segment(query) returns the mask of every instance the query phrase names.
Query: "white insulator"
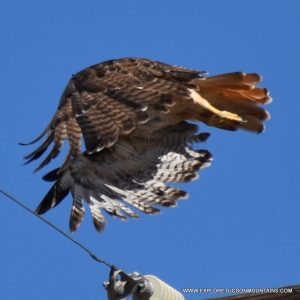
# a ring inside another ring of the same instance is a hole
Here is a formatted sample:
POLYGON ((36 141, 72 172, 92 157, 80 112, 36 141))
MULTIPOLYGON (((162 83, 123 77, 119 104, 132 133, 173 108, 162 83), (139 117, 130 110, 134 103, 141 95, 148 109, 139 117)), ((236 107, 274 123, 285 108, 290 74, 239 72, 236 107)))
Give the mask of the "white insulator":
POLYGON ((146 275, 142 277, 148 280, 149 280, 153 287, 154 292, 153 294, 150 298, 150 300, 183 300, 185 299, 182 294, 166 283, 164 282, 160 279, 155 276, 151 275, 146 275))

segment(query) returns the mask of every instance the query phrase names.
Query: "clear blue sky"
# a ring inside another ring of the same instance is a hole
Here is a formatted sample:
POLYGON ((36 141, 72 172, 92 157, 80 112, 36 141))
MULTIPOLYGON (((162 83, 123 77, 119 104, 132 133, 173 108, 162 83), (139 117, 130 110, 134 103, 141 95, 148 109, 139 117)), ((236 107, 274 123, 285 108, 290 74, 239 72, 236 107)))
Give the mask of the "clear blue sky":
MULTIPOLYGON (((213 153, 215 158, 211 168, 204 170, 200 180, 184 186, 191 195, 188 201, 181 201, 177 209, 166 209, 159 215, 126 222, 110 219, 104 234, 97 234, 93 228, 88 213, 83 224, 74 236, 96 252, 100 256, 129 272, 138 271, 144 274, 155 274, 179 290, 185 287, 270 287, 300 283, 300 191, 299 184, 300 148, 299 105, 300 67, 300 1, 238 1, 165 0, 141 1, 7 1, 0 3, 1 69, 1 113, 0 124, 1 128, 0 153, 1 160, 0 185, 34 209, 51 185, 42 181, 40 176, 63 161, 61 157, 44 170, 33 176, 34 165, 22 166, 22 157, 34 148, 21 148, 17 142, 31 140, 44 128, 55 110, 62 90, 72 74, 90 65, 107 59, 129 56, 145 57, 197 69, 206 70, 213 74, 234 71, 258 72, 264 76, 263 86, 270 88, 274 100, 269 107, 272 117, 264 134, 234 133, 200 127, 211 132, 212 136, 205 146, 213 153)), ((101 283, 107 278, 108 269, 96 263, 70 242, 5 198, 0 196, 1 247, 0 252, 0 298, 8 300, 23 299, 105 299, 101 283)), ((45 216, 67 231, 71 200, 69 196, 61 205, 45 216)), ((208 295, 186 295, 186 299, 199 299, 208 295)))

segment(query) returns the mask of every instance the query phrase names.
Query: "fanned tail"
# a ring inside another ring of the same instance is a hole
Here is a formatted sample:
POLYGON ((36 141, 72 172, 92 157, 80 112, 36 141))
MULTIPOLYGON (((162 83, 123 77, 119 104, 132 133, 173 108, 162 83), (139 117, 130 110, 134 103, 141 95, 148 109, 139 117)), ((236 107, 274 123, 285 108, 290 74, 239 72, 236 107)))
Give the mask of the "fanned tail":
POLYGON ((196 91, 200 96, 198 100, 196 94, 194 94, 194 98, 200 102, 204 99, 208 102, 204 115, 199 117, 200 120, 206 122, 208 125, 224 129, 231 130, 244 129, 250 131, 259 133, 264 130, 264 126, 263 122, 269 119, 270 117, 269 113, 261 106, 268 103, 272 100, 267 89, 256 86, 263 79, 260 75, 253 73, 254 74, 249 74, 241 72, 235 72, 206 78, 206 80, 193 80, 193 82, 197 87, 196 91))

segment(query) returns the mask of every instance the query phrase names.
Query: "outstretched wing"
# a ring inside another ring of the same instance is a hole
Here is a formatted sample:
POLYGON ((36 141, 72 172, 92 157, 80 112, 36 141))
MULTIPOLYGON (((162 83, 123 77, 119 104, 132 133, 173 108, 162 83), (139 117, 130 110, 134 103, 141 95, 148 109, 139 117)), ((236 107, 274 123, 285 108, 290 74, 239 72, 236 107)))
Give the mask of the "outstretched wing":
POLYGON ((161 130, 149 137, 139 136, 123 137, 113 146, 91 156, 86 153, 73 160, 63 174, 59 175, 54 171, 45 176, 46 180, 56 180, 54 184, 37 209, 38 214, 44 213, 61 202, 68 193, 72 192, 73 204, 70 219, 70 230, 75 231, 82 221, 84 214, 84 200, 89 205, 95 226, 98 231, 103 229, 106 222, 101 210, 123 219, 130 217, 139 217, 131 207, 149 214, 159 213, 159 206, 175 206, 177 199, 187 197, 187 193, 177 188, 166 185, 166 183, 187 182, 197 178, 199 170, 210 165, 212 155, 206 150, 195 150, 191 147, 193 143, 202 142, 209 136, 205 133, 197 134, 197 126, 184 122, 161 130))
POLYGON ((73 76, 63 93, 56 113, 46 130, 35 141, 46 135, 47 137, 40 147, 25 157, 30 162, 40 157, 53 142, 53 148, 36 170, 43 167, 59 154, 63 141, 68 138, 70 150, 60 172, 66 168, 71 158, 80 155, 82 136, 88 154, 98 152, 115 144, 119 137, 127 135, 131 133, 142 125, 147 123, 147 129, 149 133, 175 124, 185 120, 193 120, 202 121, 211 126, 229 130, 236 130, 240 128, 260 133, 264 127, 263 122, 268 119, 269 115, 260 105, 265 104, 271 99, 267 90, 256 86, 262 80, 259 75, 239 72, 204 78, 203 72, 190 70, 145 59, 126 58, 108 61, 87 68, 73 76))
POLYGON ((149 121, 149 111, 159 114, 168 112, 168 108, 172 106, 179 100, 190 99, 189 92, 183 84, 195 78, 201 78, 201 72, 193 71, 177 67, 173 67, 165 64, 144 59, 129 59, 112 60, 86 68, 72 77, 63 93, 56 113, 46 130, 35 142, 47 134, 47 137, 40 147, 25 157, 28 163, 38 158, 46 151, 50 144, 54 144, 49 154, 36 170, 38 170, 47 164, 58 155, 64 139, 68 139, 70 144, 70 151, 64 166, 68 164, 69 160, 81 153, 81 136, 83 138, 87 152, 91 154, 112 146, 120 136, 126 135, 134 131, 138 124, 143 124, 149 121))

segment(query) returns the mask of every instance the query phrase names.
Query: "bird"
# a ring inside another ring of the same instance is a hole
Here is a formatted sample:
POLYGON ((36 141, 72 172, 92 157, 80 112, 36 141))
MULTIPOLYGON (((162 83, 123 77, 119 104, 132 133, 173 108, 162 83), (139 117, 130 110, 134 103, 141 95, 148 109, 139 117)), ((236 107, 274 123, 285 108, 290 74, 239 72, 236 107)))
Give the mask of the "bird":
POLYGON ((197 122, 202 122, 209 126, 231 131, 242 130, 258 133, 264 132, 264 122, 270 118, 270 114, 263 106, 272 100, 267 89, 257 86, 263 77, 255 73, 235 72, 212 76, 203 71, 199 71, 144 58, 125 57, 102 62, 86 68, 72 76, 62 94, 55 114, 43 132, 31 142, 23 145, 31 145, 43 139, 39 147, 25 157, 26 164, 38 159, 51 147, 48 154, 35 170, 40 170, 58 156, 65 141, 69 144, 68 153, 62 165, 43 176, 44 180, 53 184, 36 209, 36 214, 43 214, 62 202, 69 193, 72 197, 72 204, 69 222, 69 230, 74 233, 82 222, 85 214, 85 207, 89 207, 95 229, 100 232, 105 228, 107 221, 105 214, 111 215, 124 220, 128 218, 139 218, 138 210, 148 214, 156 214, 164 207, 173 207, 177 205, 177 200, 188 196, 187 192, 178 188, 172 183, 187 182, 197 179, 200 170, 210 165, 213 157, 207 149, 197 149, 197 145, 207 141, 209 133, 199 132, 197 122))

